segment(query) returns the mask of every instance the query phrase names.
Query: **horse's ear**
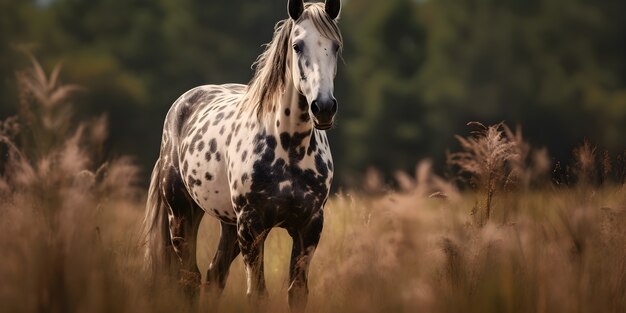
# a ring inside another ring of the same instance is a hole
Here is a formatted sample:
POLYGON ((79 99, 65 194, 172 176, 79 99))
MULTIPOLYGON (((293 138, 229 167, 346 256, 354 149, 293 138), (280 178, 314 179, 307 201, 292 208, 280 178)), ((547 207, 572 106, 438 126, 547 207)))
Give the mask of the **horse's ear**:
POLYGON ((325 10, 326 12, 330 17, 333 20, 337 18, 340 12, 341 5, 341 1, 339 0, 326 0, 325 3, 325 10))
POLYGON ((294 21, 298 19, 300 17, 304 10, 304 5, 303 0, 289 0, 288 3, 288 11, 289 15, 294 21))

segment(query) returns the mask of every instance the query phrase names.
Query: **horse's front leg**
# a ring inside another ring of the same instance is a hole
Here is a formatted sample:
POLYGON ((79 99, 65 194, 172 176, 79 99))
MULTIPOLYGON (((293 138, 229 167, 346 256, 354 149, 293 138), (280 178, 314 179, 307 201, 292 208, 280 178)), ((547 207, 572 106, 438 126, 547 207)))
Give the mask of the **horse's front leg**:
POLYGON ((254 210, 246 209, 238 216, 237 224, 238 240, 246 269, 247 279, 247 295, 251 301, 255 301, 260 297, 266 297, 268 293, 265 282, 263 260, 263 252, 264 242, 268 234, 269 230, 263 223, 259 215, 254 210))
POLYGON ((291 254, 289 286, 288 293, 290 309, 293 312, 303 311, 306 306, 308 295, 308 271, 311 259, 318 244, 323 226, 323 211, 319 210, 303 227, 299 228, 295 227, 288 230, 293 240, 292 254, 291 254))

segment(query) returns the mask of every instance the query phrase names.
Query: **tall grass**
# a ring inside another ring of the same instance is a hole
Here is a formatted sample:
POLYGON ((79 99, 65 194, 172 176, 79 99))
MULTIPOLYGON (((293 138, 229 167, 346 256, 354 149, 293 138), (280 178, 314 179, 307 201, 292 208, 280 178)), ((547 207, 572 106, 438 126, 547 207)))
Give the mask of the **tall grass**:
MULTIPOLYGON (((626 218, 623 180, 590 179, 607 172, 605 156, 598 157, 590 146, 580 148, 567 175, 574 177, 568 186, 550 185, 550 163, 545 149, 534 149, 523 140, 519 129, 514 132, 502 124, 489 127, 472 124, 480 130, 467 138, 459 137, 463 149, 449 158, 474 188, 460 191, 453 183, 433 174, 429 161, 419 163, 414 174, 397 173, 398 191, 385 187, 374 170, 366 182, 367 192, 335 194, 327 204, 323 236, 311 266, 309 312, 626 312, 626 218)), ((58 73, 48 77, 33 59, 33 67, 21 79, 38 80, 23 83, 20 116, 0 122, 0 298, 1 312, 174 312, 195 311, 175 285, 154 284, 142 274, 143 260, 137 237, 143 211, 144 190, 137 187, 138 169, 128 157, 105 160, 100 147, 106 136, 105 118, 74 124, 68 102, 76 88, 64 88, 58 81, 58 73), (52 102, 57 109, 46 109, 52 102)), ((287 273, 291 243, 284 230, 272 231, 266 245, 266 272, 270 295, 262 311, 287 312, 287 273)), ((250 309, 245 297, 245 274, 239 257, 235 262, 220 305, 208 302, 207 311, 238 312, 250 309)), ((218 223, 207 217, 201 228, 198 256, 201 269, 206 269, 217 242, 218 223)), ((611 169, 621 168, 619 159, 611 169)))

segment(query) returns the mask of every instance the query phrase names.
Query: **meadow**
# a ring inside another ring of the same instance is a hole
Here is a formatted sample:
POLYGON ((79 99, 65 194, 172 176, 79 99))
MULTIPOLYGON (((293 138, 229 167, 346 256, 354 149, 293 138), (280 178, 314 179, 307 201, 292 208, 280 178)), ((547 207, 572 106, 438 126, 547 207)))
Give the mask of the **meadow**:
MULTIPOLYGON (((626 195, 623 158, 612 159, 588 142, 574 150, 570 166, 552 165, 546 149, 537 149, 524 141, 521 131, 500 124, 487 127, 479 123, 469 123, 472 133, 458 137, 462 150, 447 155, 453 177, 444 178, 434 173, 428 160, 418 163, 414 173, 397 173, 394 184, 387 184, 374 169, 369 172, 361 188, 332 195, 325 209, 325 227, 311 267, 308 312, 626 312, 626 195)), ((139 169, 129 157, 105 158, 102 147, 106 137, 106 117, 81 122, 71 119, 71 97, 80 87, 58 84, 58 67, 48 76, 34 59, 32 68, 17 74, 21 92, 19 117, 5 119, 0 125, 0 251, 0 312, 180 312, 196 310, 178 290, 178 285, 150 281, 144 272, 140 233, 146 192, 141 186, 139 169)), ((288 312, 286 289, 291 241, 285 230, 275 229, 265 245, 265 268, 270 296, 257 311, 288 312)), ((226 289, 219 303, 207 303, 208 311, 239 312, 250 309, 245 293, 245 276, 240 256, 234 261, 226 289)), ((198 256, 201 272, 205 272, 217 244, 218 222, 206 217, 201 228, 198 256)))

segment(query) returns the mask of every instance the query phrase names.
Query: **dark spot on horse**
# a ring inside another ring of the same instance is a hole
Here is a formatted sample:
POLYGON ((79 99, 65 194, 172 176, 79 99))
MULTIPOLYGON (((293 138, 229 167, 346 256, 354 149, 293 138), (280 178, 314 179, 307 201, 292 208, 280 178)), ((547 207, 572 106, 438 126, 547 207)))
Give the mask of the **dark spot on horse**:
POLYGON ((191 112, 190 108, 188 106, 184 105, 179 108, 177 116, 176 123, 177 134, 181 134, 182 129, 191 112))
POLYGON ((317 172, 322 176, 325 177, 328 175, 328 169, 327 164, 326 164, 321 156, 321 154, 317 154, 315 158, 315 163, 317 172))
POLYGON ((241 179, 242 184, 246 184, 245 183, 248 179, 249 178, 248 173, 244 173, 241 178, 241 179))
POLYGON ((282 158, 278 158, 275 163, 275 166, 280 169, 284 168, 286 164, 286 161, 282 158))
POLYGON ((213 179, 213 176, 208 172, 206 172, 205 174, 205 178, 208 182, 209 181, 213 179))
POLYGON ((304 71, 303 66, 303 58, 298 59, 298 62, 297 62, 301 80, 306 81, 307 79, 307 78, 304 71))
POLYGON ((305 154, 305 151, 303 146, 301 147, 300 147, 298 151, 297 158, 299 161, 303 159, 305 154))
POLYGON ((246 160, 247 154, 247 150, 244 150, 243 154, 242 152, 242 162, 246 160))
POLYGON ((242 140, 239 140, 236 147, 236 152, 239 152, 241 146, 242 140))
POLYGON ((200 180, 194 179, 196 178, 191 175, 188 175, 188 183, 189 187, 192 187, 196 185, 201 186, 202 182, 200 180))
POLYGON ((192 103, 196 103, 198 101, 203 98, 206 93, 207 92, 201 89, 198 89, 189 97, 188 102, 192 103))
POLYGON ((205 154, 205 158, 207 162, 211 161, 211 154, 208 150, 205 154))
POLYGON ((206 133, 206 131, 207 131, 210 124, 211 123, 204 123, 201 129, 202 133, 206 133))
POLYGON ((221 161, 221 156, 220 152, 216 152, 215 157, 216 157, 216 161, 219 161, 217 162, 221 161))
POLYGON ((189 153, 192 154, 194 153, 195 147, 196 142, 202 139, 202 136, 200 134, 196 133, 192 139, 190 144, 189 147, 189 153))
POLYGON ((286 151, 288 150, 290 144, 289 143, 291 137, 288 132, 284 132, 280 134, 280 139, 282 148, 286 151))
POLYGON ((286 116, 290 116, 291 111, 290 110, 289 108, 286 108, 285 111, 284 110, 286 116))
POLYGON ((307 112, 303 112, 300 116, 300 120, 303 122, 308 122, 310 119, 309 113, 307 112))
POLYGON ((195 169, 193 169, 192 172, 193 175, 196 175, 197 174, 197 170, 195 169))
POLYGON ((226 144, 226 146, 229 146, 231 141, 232 135, 233 134, 229 134, 227 137, 226 144))
POLYGON ((187 172, 188 168, 188 162, 186 159, 183 164, 183 172, 187 172))
POLYGON ((225 118, 225 119, 229 119, 233 116, 235 112, 233 111, 231 111, 225 118))
POLYGON ((263 142, 261 141, 257 141, 259 142, 256 142, 253 152, 254 154, 258 154, 263 150, 265 146, 263 142))
POLYGON ((196 121, 198 117, 197 113, 196 115, 193 115, 193 116, 189 122, 188 121, 188 125, 194 125, 190 133, 194 131, 195 131, 195 129, 196 121))
MULTIPOLYGON (((225 113, 221 112, 217 114, 213 123, 213 125, 217 125, 223 118, 225 113)), ((220 108, 223 109, 223 108, 224 107, 220 108)))
MULTIPOLYGON (((306 98, 304 95, 300 95, 298 101, 298 106, 301 111, 307 111, 308 103, 306 98)), ((308 90, 308 87, 307 88, 308 90)))
POLYGON ((210 150, 208 150, 212 153, 215 153, 217 149, 217 144, 215 139, 214 138, 210 140, 209 144, 210 150))
POLYGON ((268 135, 266 139, 267 145, 271 150, 275 149, 277 142, 275 137, 271 135, 268 135))
POLYGON ((311 61, 307 60, 305 62, 305 67, 308 68, 310 67, 310 62, 311 61))
POLYGON ((203 148, 204 149, 205 144, 202 140, 198 145, 197 147, 198 151, 198 152, 202 152, 203 148))
POLYGON ((312 136, 311 138, 307 152, 307 155, 310 155, 317 150, 317 143, 316 136, 312 136))
POLYGON ((327 162, 328 169, 331 171, 333 171, 333 162, 329 159, 327 162))
POLYGON ((276 122, 276 126, 277 128, 280 127, 280 120, 277 120, 276 122))

